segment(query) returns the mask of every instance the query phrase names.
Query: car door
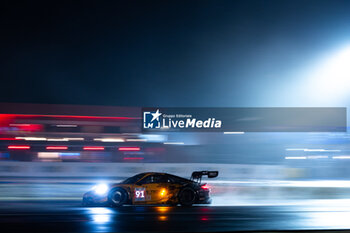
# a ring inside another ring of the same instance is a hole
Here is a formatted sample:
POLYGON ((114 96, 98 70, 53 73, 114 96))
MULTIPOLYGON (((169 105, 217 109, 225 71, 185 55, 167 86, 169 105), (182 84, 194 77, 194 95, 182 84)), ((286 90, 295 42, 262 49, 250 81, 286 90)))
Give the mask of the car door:
POLYGON ((134 185, 133 190, 134 188, 133 203, 136 204, 156 204, 167 198, 168 192, 168 187, 169 185, 167 181, 167 177, 161 174, 152 174, 147 176, 146 176, 141 180, 134 185))
POLYGON ((153 176, 152 175, 148 175, 144 177, 139 181, 135 184, 133 185, 132 190, 133 195, 132 200, 133 204, 146 204, 151 201, 151 197, 152 198, 150 186, 153 180, 153 176))
POLYGON ((169 185, 167 176, 163 174, 156 174, 154 175, 153 176, 152 181, 149 185, 149 189, 151 194, 151 200, 152 204, 156 204, 161 203, 168 200, 167 199, 167 198, 169 194, 169 185))

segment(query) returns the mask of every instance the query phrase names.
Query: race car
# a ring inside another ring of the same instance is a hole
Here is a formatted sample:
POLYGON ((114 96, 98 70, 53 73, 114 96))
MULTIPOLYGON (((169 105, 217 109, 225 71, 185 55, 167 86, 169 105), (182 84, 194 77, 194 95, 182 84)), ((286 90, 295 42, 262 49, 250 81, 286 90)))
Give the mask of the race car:
POLYGON ((129 204, 130 205, 158 205, 163 204, 175 206, 179 204, 182 206, 191 206, 194 204, 211 204, 211 199, 209 194, 210 190, 207 184, 201 182, 203 176, 210 178, 218 177, 218 171, 194 171, 190 179, 188 179, 165 173, 147 172, 149 173, 141 173, 131 177, 119 183, 110 185, 104 184, 100 184, 95 186, 89 191, 83 195, 83 206, 104 205, 108 205, 116 207, 129 204))

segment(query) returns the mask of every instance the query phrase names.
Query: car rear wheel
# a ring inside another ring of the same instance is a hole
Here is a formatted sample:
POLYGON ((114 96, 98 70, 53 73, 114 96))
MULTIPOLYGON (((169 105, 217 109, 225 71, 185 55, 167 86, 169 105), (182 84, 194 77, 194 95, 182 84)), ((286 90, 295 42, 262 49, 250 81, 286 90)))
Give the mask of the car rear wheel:
POLYGON ((196 199, 197 198, 196 193, 192 188, 188 187, 187 187, 180 191, 179 197, 179 201, 182 206, 191 206, 195 203, 196 199))
POLYGON ((125 204, 127 200, 128 194, 127 196, 127 192, 124 189, 120 188, 115 188, 110 191, 108 197, 108 201, 110 205, 115 207, 119 207, 125 204))

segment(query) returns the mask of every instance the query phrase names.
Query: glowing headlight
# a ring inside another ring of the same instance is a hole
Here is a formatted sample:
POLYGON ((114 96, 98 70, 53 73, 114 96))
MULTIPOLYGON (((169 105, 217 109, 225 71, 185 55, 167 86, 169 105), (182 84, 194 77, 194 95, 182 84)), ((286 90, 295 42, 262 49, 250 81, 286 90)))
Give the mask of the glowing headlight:
POLYGON ((100 184, 95 186, 94 185, 93 189, 95 193, 99 195, 103 195, 103 194, 107 193, 108 189, 108 186, 105 184, 100 184))

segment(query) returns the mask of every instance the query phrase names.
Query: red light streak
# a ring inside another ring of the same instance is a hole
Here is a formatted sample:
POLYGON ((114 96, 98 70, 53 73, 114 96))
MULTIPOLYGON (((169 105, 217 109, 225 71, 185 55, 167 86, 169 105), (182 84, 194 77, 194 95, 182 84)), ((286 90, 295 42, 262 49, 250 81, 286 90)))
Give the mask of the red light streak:
POLYGON ((140 147, 119 147, 118 150, 121 151, 140 151, 140 147))
POLYGON ((125 120, 142 119, 139 117, 119 117, 101 116, 85 116, 67 115, 44 115, 22 114, 0 114, 0 121, 2 121, 4 119, 12 119, 18 117, 23 118, 30 117, 28 118, 45 117, 59 118, 76 119, 99 119, 104 120, 102 119, 121 120, 125 120))
POLYGON ((30 149, 30 146, 24 145, 12 145, 8 146, 8 149, 12 149, 25 150, 30 149))
POLYGON ((96 146, 90 146, 88 147, 83 147, 83 150, 105 150, 105 148, 104 147, 96 146))
POLYGON ((15 140, 20 140, 22 139, 10 138, 0 138, 0 140, 8 140, 6 141, 15 140))
POLYGON ((47 146, 46 149, 49 150, 66 150, 69 148, 66 146, 47 146))

